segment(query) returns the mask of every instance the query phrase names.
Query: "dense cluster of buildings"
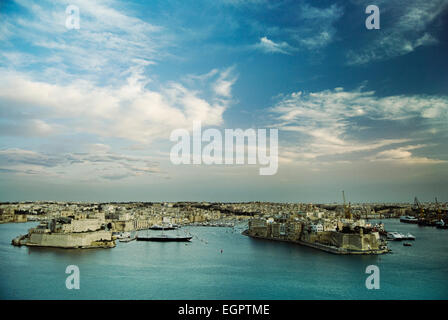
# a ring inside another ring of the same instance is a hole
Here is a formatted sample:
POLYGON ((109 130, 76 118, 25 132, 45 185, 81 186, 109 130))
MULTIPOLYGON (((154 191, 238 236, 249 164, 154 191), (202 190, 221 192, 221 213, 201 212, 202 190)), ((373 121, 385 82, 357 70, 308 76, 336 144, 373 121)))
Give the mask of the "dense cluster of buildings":
POLYGON ((248 229, 245 234, 252 237, 273 240, 292 242, 302 244, 329 252, 339 254, 379 254, 388 252, 387 242, 381 238, 378 227, 365 222, 363 219, 349 219, 341 217, 342 216, 335 212, 313 211, 315 212, 300 212, 292 214, 269 216, 260 216, 250 220, 248 229))
POLYGON ((104 217, 104 223, 109 230, 118 231, 129 231, 146 229, 154 225, 167 224, 177 224, 181 225, 217 221, 229 218, 229 215, 224 214, 217 208, 211 208, 211 204, 201 203, 199 205, 195 203, 77 203, 55 202, 33 202, 31 203, 6 203, 0 204, 0 222, 4 223, 13 222, 40 221, 45 221, 57 218, 67 218, 78 220, 97 217, 100 215, 104 217))
POLYGON ((152 203, 146 202, 114 203, 47 202, 0 203, 0 222, 14 222, 41 221, 40 225, 30 230, 29 234, 15 239, 17 244, 34 244, 45 243, 52 245, 59 243, 64 247, 81 247, 112 246, 113 233, 148 229, 156 225, 215 225, 219 222, 223 225, 230 221, 249 220, 249 227, 245 234, 255 237, 277 240, 296 242, 336 253, 379 253, 387 251, 387 247, 373 227, 365 222, 364 218, 377 218, 398 217, 413 209, 408 205, 387 204, 377 205, 355 205, 343 206, 335 204, 318 205, 299 203, 278 203, 260 202, 238 203, 176 202, 152 203), (350 216, 345 215, 350 209, 350 216))
MULTIPOLYGON (((119 231, 128 231, 145 229, 155 224, 169 223, 176 224, 195 224, 237 217, 244 218, 260 215, 269 216, 291 214, 305 211, 307 215, 324 214, 328 215, 332 212, 338 212, 342 207, 336 204, 318 205, 298 203, 280 203, 264 202, 230 203, 184 202, 149 203, 144 202, 122 203, 94 203, 72 202, 21 202, 17 203, 0 203, 0 223, 36 221, 62 217, 84 217, 93 216, 99 213, 104 213, 105 219, 111 229, 119 231)), ((372 205, 359 204, 350 206, 353 216, 357 218, 376 218, 399 217, 412 211, 411 205, 388 204, 372 205)))

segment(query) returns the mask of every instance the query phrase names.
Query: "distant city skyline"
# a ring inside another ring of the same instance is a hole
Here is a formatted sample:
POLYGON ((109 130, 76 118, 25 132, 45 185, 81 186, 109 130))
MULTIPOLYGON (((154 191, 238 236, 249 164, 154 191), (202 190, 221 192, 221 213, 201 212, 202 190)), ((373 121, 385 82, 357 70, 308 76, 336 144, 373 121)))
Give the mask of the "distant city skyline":
POLYGON ((269 1, 265 0, 171 1, 51 1, 10 0, 0 4, 0 201, 188 201, 242 202, 251 201, 341 203, 343 189, 351 202, 412 202, 416 195, 420 201, 448 201, 448 0, 375 1, 269 1), (175 165, 170 160, 170 133, 177 129, 192 130, 194 121, 200 121, 204 129, 278 129, 278 170, 273 176, 259 176, 260 164, 222 165, 175 165), (380 29, 367 30, 365 9, 372 3, 380 9, 380 29), (79 29, 66 28, 70 5, 79 9, 79 29))

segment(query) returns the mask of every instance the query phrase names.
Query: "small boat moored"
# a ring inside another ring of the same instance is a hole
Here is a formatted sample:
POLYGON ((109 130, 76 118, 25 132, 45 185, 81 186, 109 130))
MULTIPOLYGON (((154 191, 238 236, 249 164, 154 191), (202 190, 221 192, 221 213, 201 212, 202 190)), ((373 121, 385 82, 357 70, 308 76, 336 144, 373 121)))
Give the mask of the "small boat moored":
POLYGON ((118 232, 117 239, 122 239, 129 238, 131 236, 130 232, 120 232, 119 234, 118 232))
POLYGON ((136 240, 137 236, 137 235, 136 231, 132 236, 131 233, 127 232, 123 234, 122 234, 120 238, 119 236, 119 242, 129 242, 135 240, 136 240))

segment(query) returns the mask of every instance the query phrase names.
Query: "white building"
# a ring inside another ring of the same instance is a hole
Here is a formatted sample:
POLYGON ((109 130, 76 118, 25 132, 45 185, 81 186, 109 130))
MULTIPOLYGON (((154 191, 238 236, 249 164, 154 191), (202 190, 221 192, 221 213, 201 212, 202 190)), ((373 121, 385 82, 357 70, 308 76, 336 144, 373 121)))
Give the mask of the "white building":
POLYGON ((323 228, 324 229, 322 224, 320 223, 316 223, 318 224, 311 224, 311 231, 314 232, 323 232, 323 228))

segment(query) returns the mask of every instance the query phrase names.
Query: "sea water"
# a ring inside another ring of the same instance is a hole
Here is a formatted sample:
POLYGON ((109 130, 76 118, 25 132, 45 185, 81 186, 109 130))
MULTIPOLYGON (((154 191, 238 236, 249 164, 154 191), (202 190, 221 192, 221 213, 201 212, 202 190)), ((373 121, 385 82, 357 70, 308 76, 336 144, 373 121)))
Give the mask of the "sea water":
POLYGON ((194 237, 190 243, 118 242, 116 247, 111 249, 58 249, 54 248, 16 247, 11 245, 11 240, 37 224, 33 223, 0 224, 0 299, 318 299, 448 299, 448 230, 401 223, 396 219, 383 220, 388 231, 411 232, 416 238, 411 247, 404 247, 401 242, 388 242, 393 253, 376 256, 341 256, 294 244, 255 239, 240 235, 245 225, 240 225, 235 228, 207 227, 182 227, 178 233, 190 232, 194 237), (366 289, 366 267, 375 264, 380 270, 380 289, 366 289), (70 265, 78 266, 80 273, 80 288, 68 290, 66 286, 66 268, 70 265))

